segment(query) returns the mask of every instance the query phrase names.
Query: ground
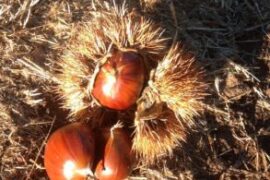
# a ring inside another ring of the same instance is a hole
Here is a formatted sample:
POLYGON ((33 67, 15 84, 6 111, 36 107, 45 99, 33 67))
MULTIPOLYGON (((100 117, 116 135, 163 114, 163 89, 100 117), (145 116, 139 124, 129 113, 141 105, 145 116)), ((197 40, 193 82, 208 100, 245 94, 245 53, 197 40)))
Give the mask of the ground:
MULTIPOLYGON (((170 37, 172 41, 181 41, 194 52, 197 61, 204 67, 209 85, 208 94, 203 103, 205 108, 200 116, 196 118, 196 128, 189 134, 185 143, 175 149, 174 156, 166 157, 154 166, 141 167, 135 168, 129 179, 270 179, 270 76, 270 0, 208 0, 204 1, 196 0, 127 0, 129 7, 140 9, 142 14, 166 29, 165 34, 170 37)), ((70 36, 72 28, 79 22, 86 22, 90 17, 92 0, 86 1, 20 0, 16 1, 2 0, 0 4, 0 179, 47 179, 43 163, 43 153, 46 140, 51 132, 64 124, 68 123, 67 117, 68 111, 61 109, 61 101, 55 93, 55 83, 53 79, 48 78, 55 69, 57 63, 70 36), (37 76, 37 71, 43 73, 41 77, 37 76)))

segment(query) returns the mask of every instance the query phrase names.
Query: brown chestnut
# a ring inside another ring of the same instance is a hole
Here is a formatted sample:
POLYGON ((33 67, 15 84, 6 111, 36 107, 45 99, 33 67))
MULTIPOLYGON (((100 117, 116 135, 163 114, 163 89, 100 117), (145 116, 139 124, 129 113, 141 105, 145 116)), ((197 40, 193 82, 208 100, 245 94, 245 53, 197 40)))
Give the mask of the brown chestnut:
POLYGON ((86 125, 79 123, 74 123, 59 129, 52 134, 49 139, 45 148, 44 164, 48 175, 51 180, 84 180, 89 175, 93 175, 91 169, 93 161, 94 161, 95 145, 94 137, 92 132, 86 125))
POLYGON ((113 55, 101 66, 99 71, 96 75, 93 87, 92 94, 97 101, 103 106, 113 109, 118 110, 124 110, 128 108, 134 104, 137 100, 142 90, 145 78, 145 68, 142 56, 137 53, 131 51, 123 52, 118 51, 111 54, 113 55))
POLYGON ((115 128, 111 130, 111 132, 110 136, 106 144, 105 149, 103 160, 99 161, 99 162, 96 168, 95 175, 99 180, 121 180, 127 178, 131 170, 131 160, 132 162, 131 156, 132 158, 131 151, 131 140, 128 135, 123 129, 119 128, 115 128))

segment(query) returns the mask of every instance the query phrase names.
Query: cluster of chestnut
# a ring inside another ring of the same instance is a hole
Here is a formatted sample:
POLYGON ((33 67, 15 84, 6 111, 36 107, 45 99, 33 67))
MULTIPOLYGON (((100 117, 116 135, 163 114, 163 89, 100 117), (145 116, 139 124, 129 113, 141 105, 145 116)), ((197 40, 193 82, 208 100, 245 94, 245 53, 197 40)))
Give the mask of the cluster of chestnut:
POLYGON ((55 180, 74 180, 85 179, 116 180, 120 180, 126 178, 131 170, 132 163, 131 146, 131 141, 127 133, 120 125, 116 125, 110 129, 104 128, 98 132, 93 130, 85 124, 81 123, 73 123, 61 128, 54 132, 49 139, 45 149, 45 153, 44 162, 47 173, 50 179, 55 180))
MULTIPOLYGON (((131 169, 132 162, 131 141, 130 134, 118 123, 109 128, 94 128, 85 123, 74 123, 59 129, 51 135, 45 149, 45 167, 49 177, 53 180, 62 179, 85 179, 86 177, 95 178, 102 180, 121 180, 127 177, 131 169)), ((92 94, 101 105, 112 110, 125 110, 134 105, 141 92, 144 80, 144 65, 140 56, 133 52, 116 52, 102 65, 100 70, 96 77, 93 87, 92 94)))
POLYGON ((163 34, 164 30, 134 10, 129 10, 124 2, 118 5, 113 1, 94 1, 91 21, 75 28, 66 51, 59 62, 60 72, 57 76, 59 82, 57 89, 63 101, 63 108, 70 110, 70 117, 78 121, 87 121, 88 125, 77 123, 69 125, 58 130, 51 136, 45 150, 45 167, 51 179, 78 179, 88 177, 103 179, 123 179, 127 177, 131 169, 134 153, 136 158, 144 164, 151 164, 155 162, 162 156, 172 154, 174 148, 184 141, 187 129, 193 125, 193 116, 197 115, 201 107, 200 100, 204 99, 206 86, 203 80, 203 71, 195 65, 193 56, 186 52, 180 44, 174 44, 168 47, 169 41, 163 34), (109 111, 117 115, 111 118, 100 118, 109 111), (100 110, 105 114, 99 115, 100 110))

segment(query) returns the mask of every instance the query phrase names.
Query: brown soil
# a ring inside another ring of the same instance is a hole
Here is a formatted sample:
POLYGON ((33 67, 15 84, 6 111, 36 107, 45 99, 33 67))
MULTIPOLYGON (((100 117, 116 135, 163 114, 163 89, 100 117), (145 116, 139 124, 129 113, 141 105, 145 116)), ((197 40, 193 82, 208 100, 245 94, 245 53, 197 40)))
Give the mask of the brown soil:
MULTIPOLYGON (((196 128, 188 134, 186 142, 176 149, 172 157, 166 157, 154 166, 136 168, 129 179, 266 179, 270 179, 270 60, 270 0, 208 0, 204 1, 194 0, 127 0, 129 7, 140 9, 143 15, 151 19, 166 29, 165 35, 172 37, 172 41, 180 41, 190 48, 196 55, 197 59, 205 68, 210 86, 208 90, 209 95, 205 100, 205 110, 196 120, 196 128)), ((0 179, 48 179, 43 164, 43 151, 46 140, 50 133, 59 127, 72 121, 67 119, 68 111, 61 109, 61 101, 55 93, 55 80, 50 78, 55 69, 56 65, 70 36, 72 28, 79 22, 86 22, 91 16, 91 1, 73 1, 33 0, 15 1, 3 0, 0 4, 0 126, 0 179)))

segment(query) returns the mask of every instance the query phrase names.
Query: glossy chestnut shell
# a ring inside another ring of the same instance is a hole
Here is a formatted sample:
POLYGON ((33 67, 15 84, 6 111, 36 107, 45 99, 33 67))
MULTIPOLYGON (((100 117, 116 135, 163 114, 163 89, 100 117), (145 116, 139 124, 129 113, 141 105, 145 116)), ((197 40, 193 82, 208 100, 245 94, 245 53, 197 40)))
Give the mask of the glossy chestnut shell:
POLYGON ((129 174, 131 170, 131 163, 132 159, 131 150, 131 140, 126 132, 122 129, 115 129, 111 134, 106 144, 105 149, 104 156, 102 160, 100 160, 96 168, 95 175, 99 180, 122 180, 128 177, 129 174))
POLYGON ((94 137, 92 132, 86 125, 79 123, 74 123, 59 129, 52 134, 49 139, 45 148, 44 164, 48 175, 51 180, 64 180, 68 179, 77 180, 85 180, 87 176, 92 173, 91 168, 94 158, 95 148, 95 144, 94 137))
POLYGON ((137 53, 131 51, 123 52, 118 51, 113 53, 111 57, 101 66, 99 71, 97 74, 94 82, 92 94, 95 98, 102 106, 117 110, 124 110, 128 108, 134 104, 140 95, 144 84, 145 76, 145 68, 142 56, 137 53))

